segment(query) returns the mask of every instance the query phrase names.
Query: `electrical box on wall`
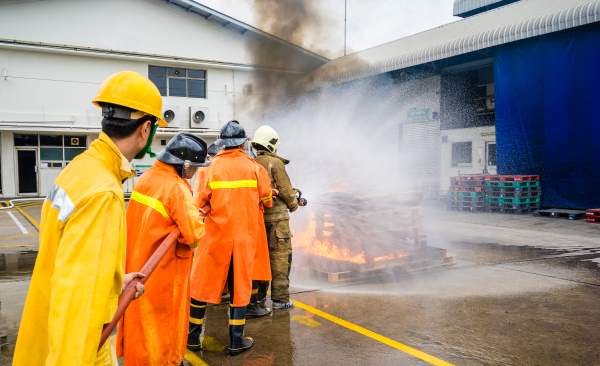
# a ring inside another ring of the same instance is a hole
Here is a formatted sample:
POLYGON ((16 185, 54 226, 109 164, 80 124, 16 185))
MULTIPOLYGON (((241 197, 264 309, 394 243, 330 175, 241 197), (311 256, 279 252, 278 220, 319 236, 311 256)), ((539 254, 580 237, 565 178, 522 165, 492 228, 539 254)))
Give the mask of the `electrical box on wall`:
POLYGON ((207 128, 206 123, 207 118, 208 120, 208 109, 205 107, 197 107, 191 106, 193 107, 189 107, 189 128, 193 129, 196 128, 207 128))

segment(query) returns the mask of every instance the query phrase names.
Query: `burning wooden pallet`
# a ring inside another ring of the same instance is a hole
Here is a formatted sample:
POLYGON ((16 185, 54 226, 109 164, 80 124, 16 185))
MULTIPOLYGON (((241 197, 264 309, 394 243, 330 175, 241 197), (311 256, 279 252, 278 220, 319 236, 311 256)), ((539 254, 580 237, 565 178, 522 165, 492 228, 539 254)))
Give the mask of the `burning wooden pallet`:
POLYGON ((420 206, 420 195, 393 197, 358 196, 348 193, 330 193, 318 200, 302 230, 296 230, 295 239, 295 251, 300 254, 302 267, 314 274, 331 282, 340 282, 367 277, 387 271, 410 271, 449 263, 445 250, 428 247, 422 227, 422 218, 420 206))
POLYGON ((453 264, 453 259, 448 257, 445 249, 428 247, 421 251, 413 253, 404 257, 381 261, 377 263, 359 264, 350 267, 345 264, 340 265, 331 260, 327 260, 315 266, 308 266, 308 273, 314 277, 332 283, 338 283, 351 282, 370 279, 385 276, 424 271, 451 265, 453 264), (338 264, 338 269, 346 269, 341 271, 336 271, 336 264, 338 264))

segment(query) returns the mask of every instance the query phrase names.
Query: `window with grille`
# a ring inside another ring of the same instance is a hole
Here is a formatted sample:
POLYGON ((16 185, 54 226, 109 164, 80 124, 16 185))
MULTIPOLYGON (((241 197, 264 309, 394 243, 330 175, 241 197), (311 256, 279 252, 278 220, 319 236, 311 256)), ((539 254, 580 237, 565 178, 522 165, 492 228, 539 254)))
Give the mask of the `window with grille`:
POLYGON ((157 86, 162 96, 170 96, 196 98, 206 98, 206 70, 153 66, 149 66, 148 74, 150 80, 157 86))

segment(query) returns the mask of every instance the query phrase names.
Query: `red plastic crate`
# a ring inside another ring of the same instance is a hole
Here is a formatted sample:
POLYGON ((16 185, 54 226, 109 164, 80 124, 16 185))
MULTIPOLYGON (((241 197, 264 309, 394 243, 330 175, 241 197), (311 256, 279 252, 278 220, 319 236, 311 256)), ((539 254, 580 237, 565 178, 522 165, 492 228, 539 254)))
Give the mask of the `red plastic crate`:
POLYGON ((488 175, 484 177, 486 181, 513 181, 522 182, 539 181, 540 177, 539 175, 488 175))
POLYGON ((452 186, 454 187, 450 187, 449 191, 454 192, 483 192, 483 187, 481 186, 452 186))

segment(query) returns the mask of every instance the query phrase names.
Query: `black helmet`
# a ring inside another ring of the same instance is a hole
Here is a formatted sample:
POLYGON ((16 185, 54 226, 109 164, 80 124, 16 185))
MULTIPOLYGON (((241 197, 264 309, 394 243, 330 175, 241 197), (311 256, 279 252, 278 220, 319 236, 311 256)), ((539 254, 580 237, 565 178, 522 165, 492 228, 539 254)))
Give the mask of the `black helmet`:
POLYGON ((157 157, 158 160, 164 163, 172 165, 183 165, 187 161, 192 166, 208 166, 210 163, 206 161, 207 153, 207 145, 205 141, 200 138, 188 133, 177 133, 167 144, 164 150, 159 153, 157 157))
POLYGON ((221 128, 219 138, 215 143, 224 147, 233 147, 241 145, 248 140, 246 133, 243 127, 236 120, 232 120, 225 125, 221 128))
POLYGON ((208 156, 213 157, 219 153, 223 148, 224 147, 218 144, 214 143, 208 146, 208 156))

